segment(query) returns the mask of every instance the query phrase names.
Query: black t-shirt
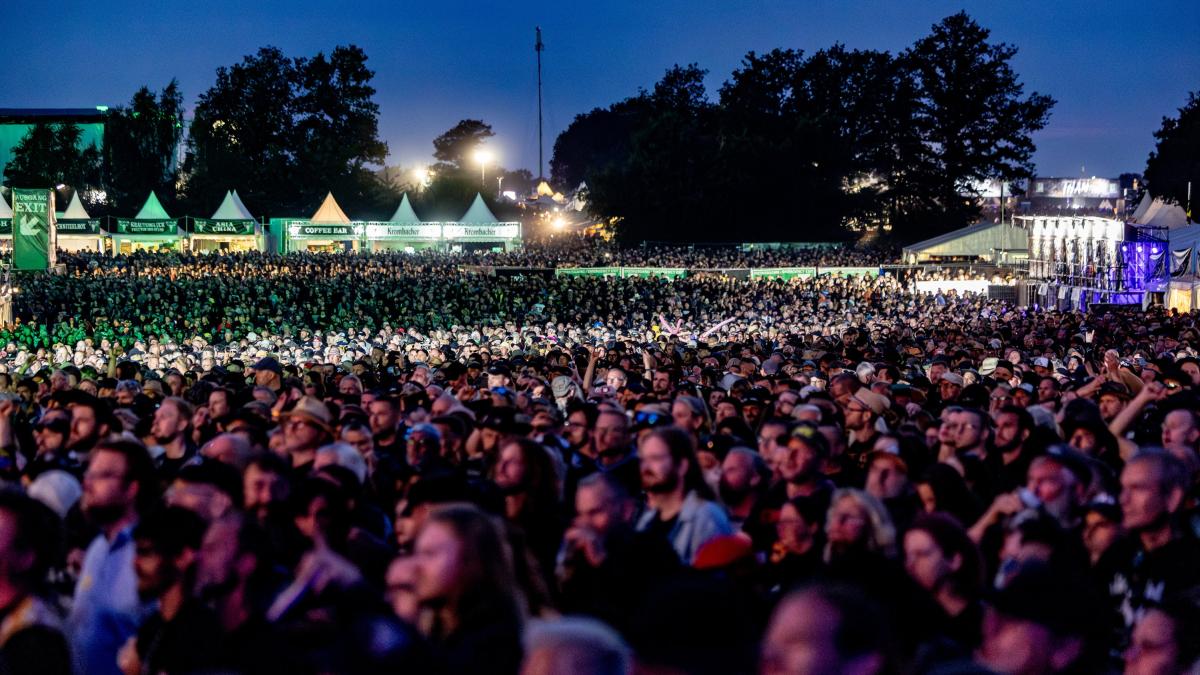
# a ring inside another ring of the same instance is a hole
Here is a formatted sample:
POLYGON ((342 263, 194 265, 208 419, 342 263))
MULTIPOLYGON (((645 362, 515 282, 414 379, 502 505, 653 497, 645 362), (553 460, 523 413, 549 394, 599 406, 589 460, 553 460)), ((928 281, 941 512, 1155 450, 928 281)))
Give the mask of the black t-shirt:
POLYGON ((664 519, 656 517, 651 520, 645 531, 655 539, 663 541, 670 542, 670 536, 678 520, 678 513, 670 519, 664 519))
POLYGON ((178 614, 171 621, 166 621, 160 612, 156 612, 140 626, 137 636, 137 650, 144 672, 190 673, 200 671, 217 665, 222 661, 220 628, 216 615, 208 608, 198 601, 191 600, 184 603, 178 614))
POLYGON ((1108 580, 1109 598, 1118 615, 1122 648, 1134 625, 1147 609, 1200 586, 1200 540, 1190 536, 1177 537, 1163 546, 1153 550, 1146 550, 1137 535, 1130 535, 1112 546, 1098 564, 1102 577, 1108 580))

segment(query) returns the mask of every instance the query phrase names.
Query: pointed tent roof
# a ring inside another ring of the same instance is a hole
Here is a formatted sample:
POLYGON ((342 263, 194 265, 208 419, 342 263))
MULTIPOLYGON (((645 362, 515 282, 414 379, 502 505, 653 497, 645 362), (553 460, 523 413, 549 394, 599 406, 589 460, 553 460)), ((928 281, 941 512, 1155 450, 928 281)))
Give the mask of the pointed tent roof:
POLYGON ((62 219, 67 220, 86 220, 91 218, 85 209, 80 198, 77 190, 73 195, 71 200, 67 208, 62 215, 62 219))
POLYGON ((13 216, 13 211, 1 193, 0 196, 0 219, 11 219, 13 216))
POLYGON ((253 219, 253 217, 242 201, 236 189, 232 191, 232 198, 238 209, 244 219, 253 219))
POLYGON ((336 202, 330 191, 317 211, 309 220, 314 223, 326 223, 349 224, 350 220, 336 202))
POLYGON ((134 218, 136 220, 170 220, 171 218, 162 206, 155 193, 151 191, 150 195, 142 208, 134 218))
POLYGON ((244 212, 244 208, 239 208, 239 204, 235 200, 234 196, 232 192, 227 192, 226 196, 216 211, 211 218, 213 220, 253 220, 248 214, 244 212))
POLYGON ((477 193, 476 198, 468 210, 457 222, 467 224, 492 224, 500 222, 487 206, 480 193, 477 193))
POLYGON ((403 193, 401 201, 396 211, 391 218, 389 222, 406 223, 420 223, 422 222, 413 209, 406 193, 403 193))

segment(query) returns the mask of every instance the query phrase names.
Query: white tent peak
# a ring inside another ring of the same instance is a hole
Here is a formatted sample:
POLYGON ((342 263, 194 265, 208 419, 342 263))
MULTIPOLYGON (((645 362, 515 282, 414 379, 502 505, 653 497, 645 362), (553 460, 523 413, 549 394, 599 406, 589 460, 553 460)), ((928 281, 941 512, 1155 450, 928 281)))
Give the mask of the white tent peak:
POLYGON ((244 207, 240 207, 234 196, 233 192, 227 191, 226 195, 221 204, 211 218, 213 220, 250 220, 254 219, 244 211, 244 207))
POLYGON ((238 209, 244 219, 254 219, 250 212, 241 199, 236 189, 232 191, 232 198, 238 209))
POLYGON ((147 200, 141 209, 134 218, 136 220, 167 220, 171 219, 156 196, 155 192, 151 191, 147 200))
POLYGON ((87 220, 91 218, 85 209, 80 198, 78 191, 75 191, 67 208, 63 213, 61 217, 66 220, 87 220))
POLYGON ((407 193, 403 193, 401 201, 396 211, 390 219, 390 222, 403 223, 409 224, 422 222, 413 209, 409 199, 407 193))
POLYGON ((13 216, 13 212, 7 201, 5 199, 1 193, 0 195, 0 219, 11 219, 13 216))
POLYGON ((487 206, 483 199, 481 194, 477 193, 476 198, 466 213, 457 221, 464 224, 492 224, 500 222, 487 206))
POLYGON ((309 220, 313 223, 348 224, 351 222, 334 198, 330 191, 319 208, 309 220))

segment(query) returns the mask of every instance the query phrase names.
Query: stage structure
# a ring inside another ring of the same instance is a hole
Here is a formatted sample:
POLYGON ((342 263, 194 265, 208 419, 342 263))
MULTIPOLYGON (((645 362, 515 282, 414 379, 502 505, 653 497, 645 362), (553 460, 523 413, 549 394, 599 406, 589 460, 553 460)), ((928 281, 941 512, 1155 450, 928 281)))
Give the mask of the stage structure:
POLYGON ((1089 217, 1018 216, 1013 220, 1027 231, 1029 238, 1029 278, 1031 285, 1031 300, 1042 306, 1063 309, 1084 309, 1093 303, 1135 304, 1148 305, 1159 294, 1165 292, 1169 280, 1167 232, 1165 228, 1135 225, 1116 219, 1089 217))

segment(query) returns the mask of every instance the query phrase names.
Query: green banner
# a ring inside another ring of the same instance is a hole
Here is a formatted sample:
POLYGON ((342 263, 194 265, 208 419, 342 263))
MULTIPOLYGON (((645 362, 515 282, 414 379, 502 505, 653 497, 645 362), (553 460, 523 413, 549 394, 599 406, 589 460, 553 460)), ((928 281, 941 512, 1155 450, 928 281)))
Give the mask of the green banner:
POLYGON ((11 236, 13 232, 13 220, 9 217, 4 219, 0 219, 0 236, 11 236))
POLYGON ((773 278, 790 279, 800 277, 810 277, 816 275, 816 268, 812 267, 779 267, 775 268, 754 268, 750 270, 749 276, 752 278, 773 278))
POLYGON ((613 276, 621 274, 621 268, 617 267, 592 267, 588 268, 557 268, 554 274, 564 276, 613 276))
POLYGON ((633 277, 665 277, 671 279, 679 278, 686 275, 686 269, 682 268, 661 268, 639 267, 624 267, 620 269, 622 278, 633 277))
POLYGON ((20 270, 47 270, 51 263, 50 230, 53 224, 55 210, 52 191, 43 189, 13 189, 14 255, 14 268, 20 270))
POLYGON ((75 235, 100 236, 100 223, 99 219, 61 219, 56 221, 56 231, 61 235, 75 235))
POLYGON ((177 235, 177 221, 173 219, 165 220, 116 219, 116 233, 134 235, 177 235))
POLYGON ((217 220, 193 218, 193 234, 220 235, 253 236, 254 232, 255 220, 217 220))
POLYGON ((831 274, 839 276, 857 276, 861 275, 878 276, 879 272, 879 267, 822 267, 820 270, 821 274, 831 274))

